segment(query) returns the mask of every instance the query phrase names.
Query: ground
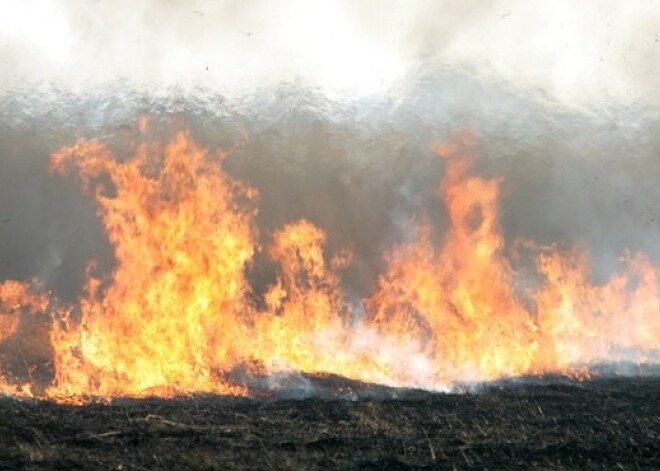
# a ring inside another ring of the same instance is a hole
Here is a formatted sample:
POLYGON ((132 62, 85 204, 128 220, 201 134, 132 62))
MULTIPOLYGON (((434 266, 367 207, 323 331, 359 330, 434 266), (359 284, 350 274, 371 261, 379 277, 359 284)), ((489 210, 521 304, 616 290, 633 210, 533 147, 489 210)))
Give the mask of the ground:
POLYGON ((379 388, 326 377, 306 379, 305 395, 299 387, 293 394, 261 394, 259 398, 201 397, 173 399, 117 400, 110 404, 67 406, 46 402, 0 398, 0 469, 78 468, 91 469, 398 469, 416 468, 441 469, 617 468, 660 469, 660 378, 615 378, 578 382, 560 378, 515 380, 493 384, 457 395, 379 388))

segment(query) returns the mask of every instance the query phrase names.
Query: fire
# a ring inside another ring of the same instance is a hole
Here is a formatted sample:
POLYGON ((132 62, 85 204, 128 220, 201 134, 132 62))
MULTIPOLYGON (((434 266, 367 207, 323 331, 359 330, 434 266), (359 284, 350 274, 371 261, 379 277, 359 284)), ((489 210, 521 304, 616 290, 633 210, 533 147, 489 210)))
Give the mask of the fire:
MULTIPOLYGON (((16 333, 22 316, 46 312, 53 318, 50 333, 56 377, 42 395, 55 400, 75 402, 93 398, 201 393, 245 394, 250 391, 231 374, 238 369, 257 374, 290 371, 339 374, 356 379, 393 385, 443 389, 457 382, 487 380, 514 375, 577 371, 592 362, 634 358, 640 362, 660 346, 660 270, 643 254, 624 256, 624 270, 600 286, 590 280, 588 255, 575 249, 536 246, 532 241, 517 241, 517 250, 531 254, 535 271, 532 282, 522 284, 508 254, 499 220, 500 182, 472 174, 477 144, 469 132, 460 133, 449 143, 435 148, 446 171, 437 193, 446 206, 449 229, 439 235, 425 220, 413 228, 415 241, 391 248, 386 255, 387 270, 379 277, 375 291, 362 303, 348 302, 338 271, 349 265, 355 255, 345 250, 330 255, 325 249, 326 232, 306 219, 291 223, 263 238, 270 240, 262 250, 256 221, 258 190, 229 177, 222 169, 225 153, 213 154, 199 146, 183 131, 165 146, 150 141, 136 145, 134 155, 121 160, 99 140, 82 140, 51 155, 53 172, 76 177, 85 193, 93 197, 116 257, 112 273, 99 275, 91 261, 84 294, 74 305, 64 306, 44 294, 35 294, 28 284, 9 280, 0 285, 0 343, 16 333), (278 268, 278 276, 263 293, 248 282, 256 252, 263 250, 278 268)), ((31 390, 6 380, 0 383, 0 392, 29 394, 31 390)), ((144 116, 138 125, 146 136, 150 121, 144 116)))
POLYGON ((541 254, 538 259, 539 270, 546 278, 547 284, 538 294, 538 320, 543 332, 544 354, 556 360, 551 366, 563 368, 576 363, 585 364, 612 358, 627 359, 623 352, 638 352, 635 357, 643 359, 645 352, 652 352, 660 347, 660 270, 643 254, 632 255, 626 254, 622 261, 627 269, 623 272, 615 275, 603 286, 593 285, 589 280, 587 255, 572 251, 564 252, 553 250, 546 254, 541 254))
POLYGON ((138 147, 136 154, 122 163, 99 141, 83 141, 52 155, 53 169, 61 173, 76 173, 85 191, 92 191, 99 206, 99 213, 115 251, 117 265, 109 280, 89 278, 86 297, 80 303, 81 323, 54 328, 52 340, 57 353, 57 379, 50 393, 61 395, 91 394, 101 396, 140 395, 165 388, 174 391, 236 392, 237 388, 220 380, 214 367, 233 362, 237 353, 236 339, 249 339, 248 319, 250 314, 245 268, 254 251, 251 201, 257 196, 254 190, 227 177, 221 170, 222 155, 214 158, 181 133, 164 149, 145 145, 138 147), (238 200, 246 204, 239 208, 238 200))
MULTIPOLYGON (((50 302, 47 295, 41 294, 36 294, 31 292, 27 283, 23 283, 11 280, 0 283, 0 344, 6 339, 12 336, 17 331, 23 315, 32 316, 47 310, 50 302)), ((0 361, 0 394, 27 395, 31 395, 31 389, 29 384, 22 388, 5 376, 6 373, 0 361)))
POLYGON ((597 286, 590 281, 588 254, 575 250, 562 250, 556 247, 538 247, 531 241, 520 241, 519 245, 531 249, 534 253, 539 280, 535 289, 522 292, 516 288, 516 275, 504 252, 504 241, 498 215, 500 193, 498 182, 470 175, 475 146, 471 133, 459 133, 449 145, 439 146, 435 151, 447 161, 446 175, 438 193, 447 206, 451 226, 439 248, 432 243, 432 229, 429 224, 421 225, 416 243, 393 249, 389 256, 389 271, 380 278, 378 290, 368 302, 371 321, 383 332, 394 333, 401 339, 417 338, 434 364, 434 378, 450 382, 491 379, 504 376, 550 372, 569 372, 589 363, 627 358, 616 354, 628 349, 633 353, 656 350, 660 345, 660 270, 641 254, 625 257, 626 271, 613 276, 605 285, 597 286))
POLYGON ((27 285, 13 281, 8 281, 0 285, 0 299, 2 310, 0 313, 0 341, 12 335, 18 326, 19 319, 15 311, 20 310, 27 296, 27 285))
POLYGON ((499 185, 497 181, 484 179, 468 174, 474 158, 471 133, 458 134, 453 144, 439 147, 435 151, 447 161, 446 176, 438 192, 447 207, 451 227, 445 236, 441 247, 435 247, 432 241, 432 227, 428 224, 421 226, 416 243, 393 249, 389 256, 389 271, 380 278, 378 290, 368 302, 370 319, 382 332, 393 332, 400 339, 416 338, 424 347, 425 354, 432 358, 435 377, 444 381, 487 379, 536 371, 535 355, 539 347, 535 334, 537 327, 515 294, 512 269, 503 254, 504 242, 498 222, 499 185))

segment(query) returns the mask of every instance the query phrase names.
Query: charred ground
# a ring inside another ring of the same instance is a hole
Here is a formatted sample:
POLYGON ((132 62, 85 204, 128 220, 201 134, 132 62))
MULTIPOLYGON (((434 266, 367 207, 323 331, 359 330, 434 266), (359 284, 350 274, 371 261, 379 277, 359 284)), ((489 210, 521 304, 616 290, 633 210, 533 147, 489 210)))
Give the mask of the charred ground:
POLYGON ((173 469, 191 468, 204 469, 295 469, 500 468, 660 468, 660 378, 618 378, 576 382, 560 378, 524 380, 489 385, 465 394, 443 394, 380 388, 331 377, 305 378, 305 384, 316 388, 318 396, 303 398, 299 383, 294 384, 296 393, 257 398, 199 397, 180 399, 117 400, 111 405, 64 406, 47 402, 0 399, 0 468, 173 469))

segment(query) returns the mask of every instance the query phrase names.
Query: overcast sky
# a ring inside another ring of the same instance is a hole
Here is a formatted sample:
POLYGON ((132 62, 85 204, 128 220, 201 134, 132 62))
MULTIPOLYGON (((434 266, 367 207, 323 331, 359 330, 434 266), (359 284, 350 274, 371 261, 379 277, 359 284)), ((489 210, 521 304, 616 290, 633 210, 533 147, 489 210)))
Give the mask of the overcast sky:
POLYGON ((654 106, 660 104, 660 1, 574 1, 568 0, 534 1, 499 0, 423 1, 372 0, 323 2, 319 1, 117 0, 26 0, 4 2, 0 19, 0 87, 6 89, 32 82, 51 82, 75 90, 123 78, 134 87, 201 86, 227 90, 248 90, 256 85, 285 80, 303 80, 341 97, 384 92, 412 71, 429 64, 451 67, 467 67, 475 73, 512 83, 521 88, 542 89, 568 106, 602 101, 637 102, 654 106))

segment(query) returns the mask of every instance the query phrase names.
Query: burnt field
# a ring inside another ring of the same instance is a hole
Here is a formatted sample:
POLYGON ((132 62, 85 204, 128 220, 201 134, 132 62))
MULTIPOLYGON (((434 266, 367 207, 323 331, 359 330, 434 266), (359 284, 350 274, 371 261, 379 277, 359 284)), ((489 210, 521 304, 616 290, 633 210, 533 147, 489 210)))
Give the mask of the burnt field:
POLYGON ((307 386, 315 387, 315 397, 303 397, 308 391, 296 390, 258 398, 202 397, 175 399, 117 400, 111 405, 70 406, 8 398, 0 399, 0 467, 4 469, 71 468, 98 469, 210 468, 223 469, 293 469, 502 468, 557 467, 580 468, 660 468, 660 378, 618 378, 576 382, 560 378, 507 381, 462 394, 447 394, 388 389, 327 377, 306 379, 307 386))

